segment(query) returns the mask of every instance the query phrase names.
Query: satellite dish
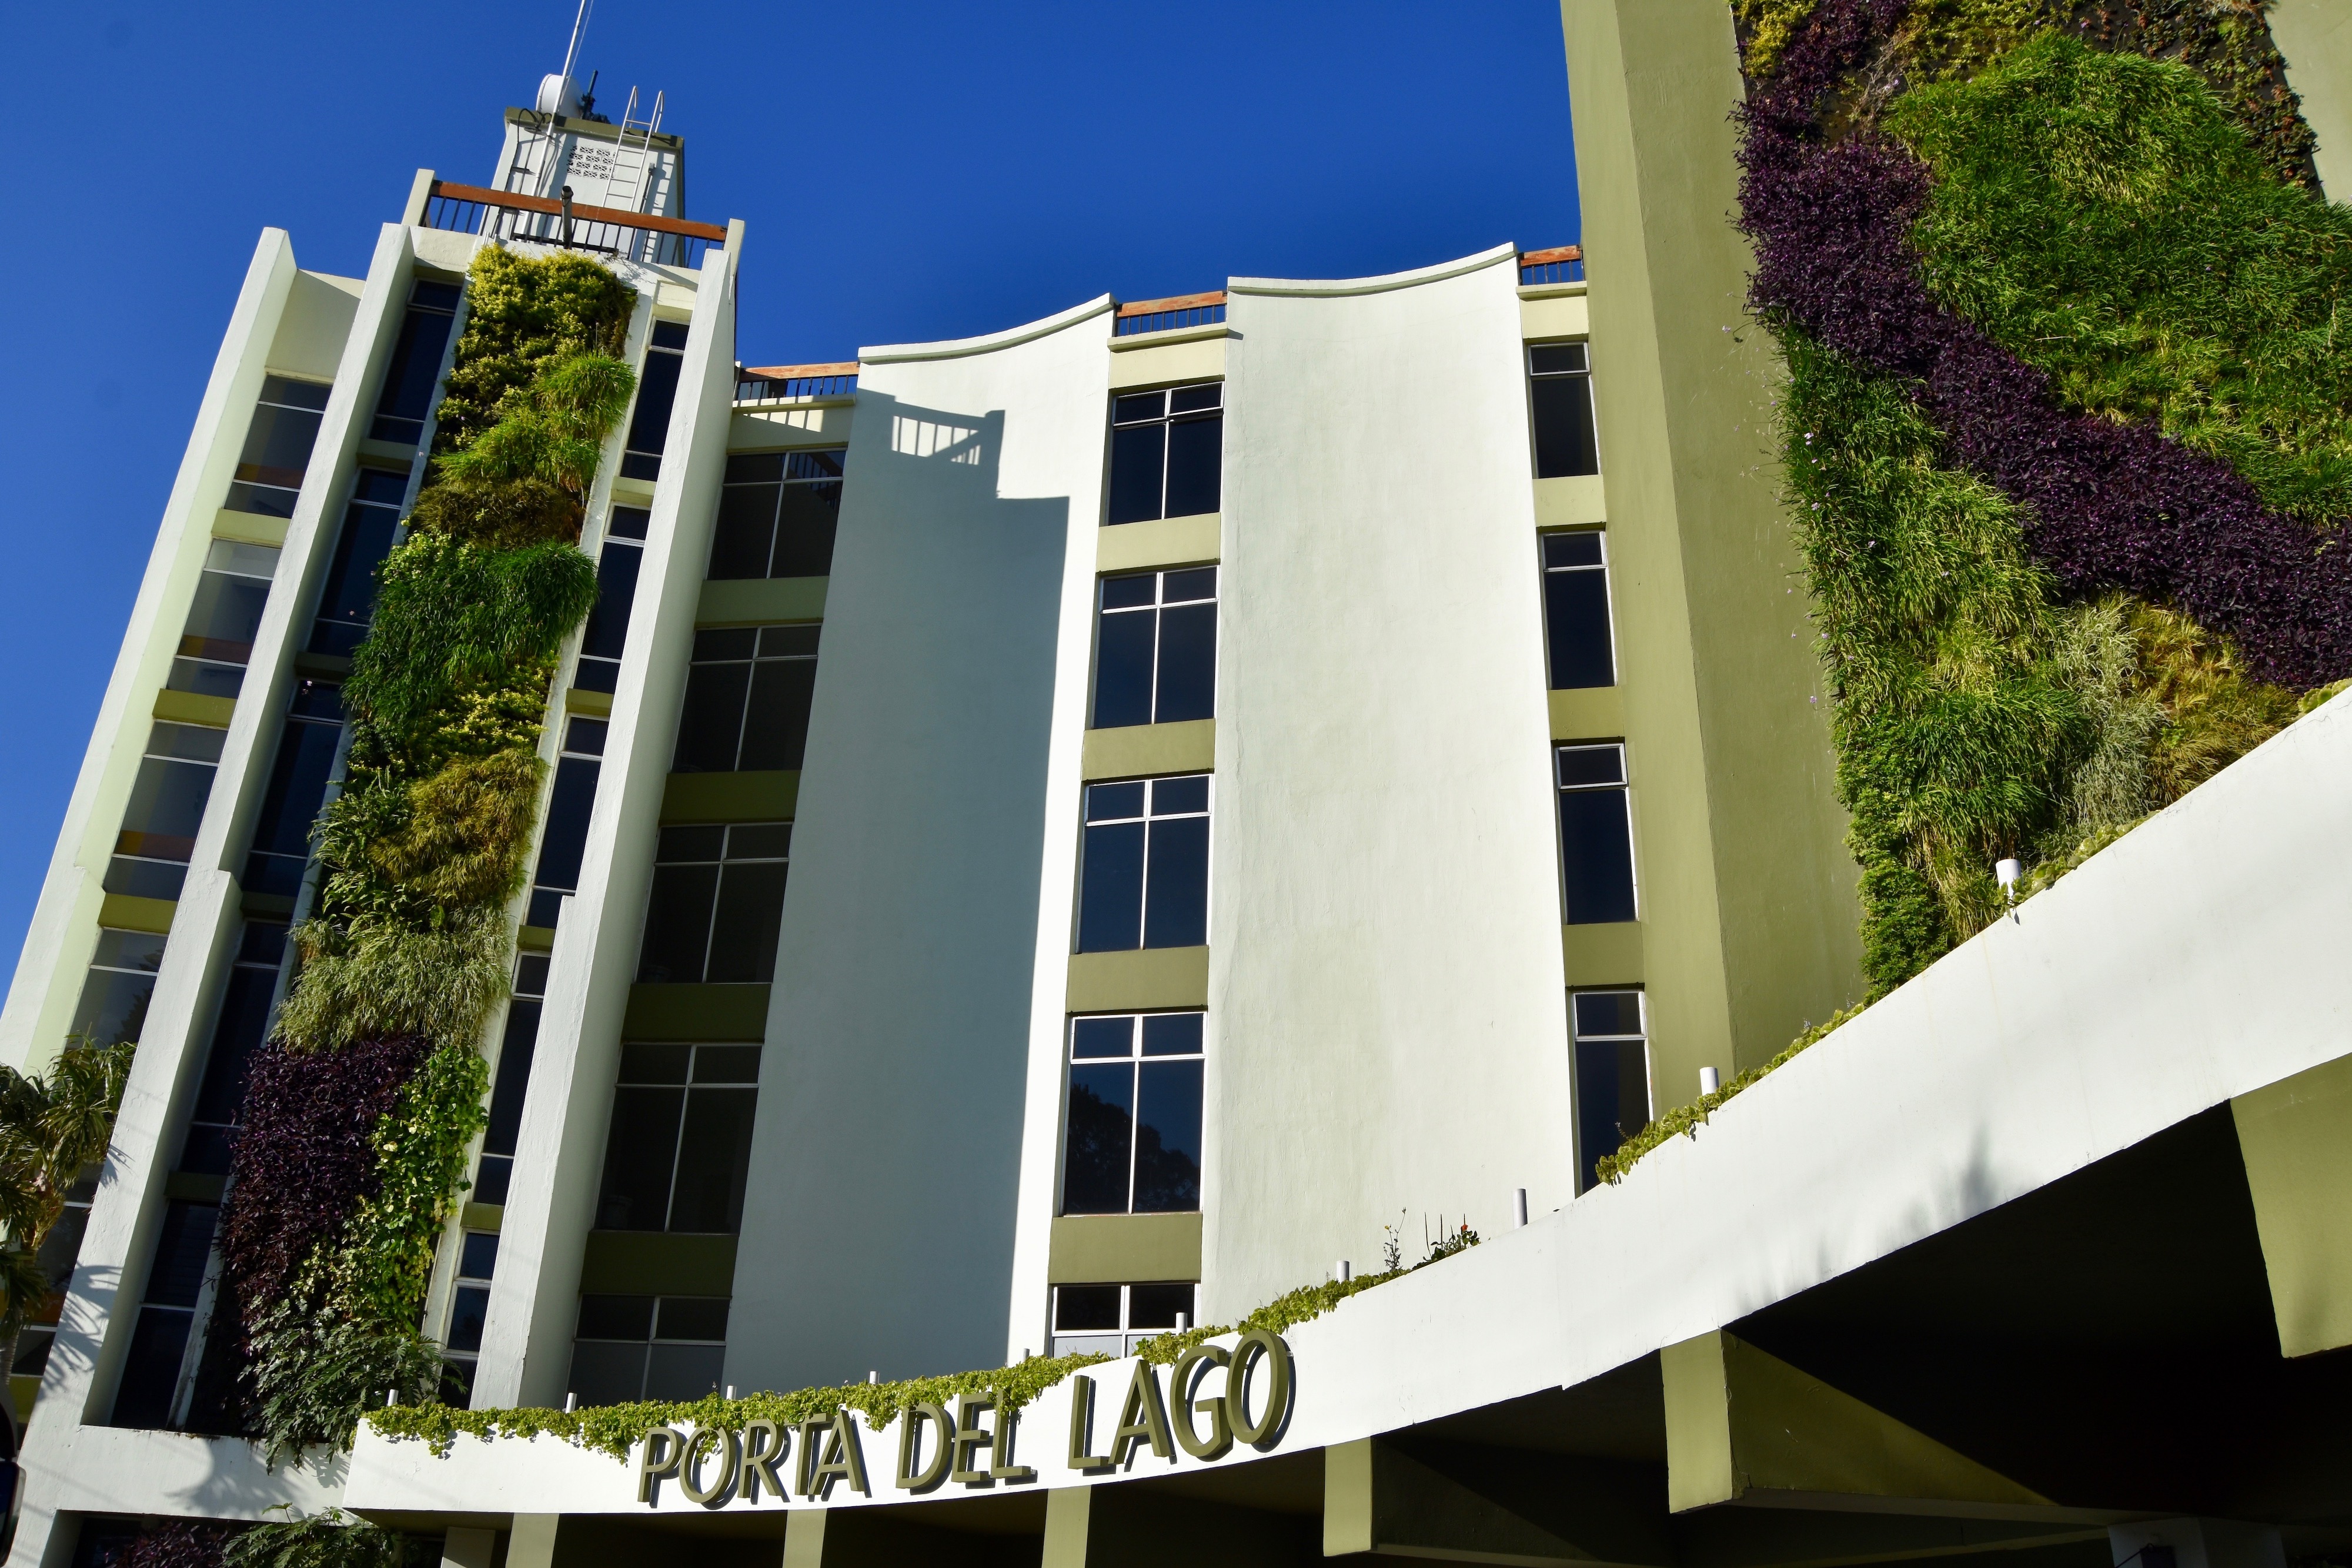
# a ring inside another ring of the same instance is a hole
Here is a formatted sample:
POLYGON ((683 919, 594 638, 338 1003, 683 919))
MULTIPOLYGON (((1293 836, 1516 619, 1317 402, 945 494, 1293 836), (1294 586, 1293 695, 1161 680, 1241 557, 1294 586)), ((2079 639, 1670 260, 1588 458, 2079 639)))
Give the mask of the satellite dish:
POLYGON ((571 116, 578 113, 579 86, 569 75, 560 72, 549 74, 543 78, 538 91, 535 107, 539 113, 571 116))

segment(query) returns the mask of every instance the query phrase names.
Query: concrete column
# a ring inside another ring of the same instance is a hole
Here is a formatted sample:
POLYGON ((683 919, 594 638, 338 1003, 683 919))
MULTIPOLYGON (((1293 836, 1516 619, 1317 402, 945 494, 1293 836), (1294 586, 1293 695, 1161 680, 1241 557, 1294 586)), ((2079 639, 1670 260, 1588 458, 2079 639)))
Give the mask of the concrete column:
POLYGON ((505 1568, 553 1568, 562 1516, 555 1514, 518 1514, 513 1518, 505 1568))
POLYGON ((452 1528, 445 1536, 440 1557, 442 1568, 493 1568, 497 1532, 488 1529, 452 1528))

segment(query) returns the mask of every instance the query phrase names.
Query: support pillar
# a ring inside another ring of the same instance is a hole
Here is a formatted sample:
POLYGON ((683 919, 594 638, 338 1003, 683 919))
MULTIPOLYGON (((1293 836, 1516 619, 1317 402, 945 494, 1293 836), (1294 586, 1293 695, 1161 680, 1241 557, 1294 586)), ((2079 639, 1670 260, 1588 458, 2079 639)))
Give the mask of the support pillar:
POLYGON ((2254 1210, 2282 1352, 2291 1358, 2352 1344, 2352 1056, 2306 1071, 2232 1101, 2231 1109, 2254 1210))

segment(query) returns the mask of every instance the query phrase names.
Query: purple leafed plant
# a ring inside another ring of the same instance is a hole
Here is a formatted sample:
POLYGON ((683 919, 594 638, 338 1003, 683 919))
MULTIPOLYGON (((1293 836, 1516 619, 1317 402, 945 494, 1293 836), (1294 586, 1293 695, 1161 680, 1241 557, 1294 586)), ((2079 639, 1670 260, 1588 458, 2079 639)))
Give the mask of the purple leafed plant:
POLYGON ((2352 671, 2352 555, 2263 505, 2253 488, 2223 463, 2170 442, 2155 430, 2068 413, 2057 406, 2048 379, 1935 303, 1919 274, 1906 237, 1927 195, 1929 172, 1905 151, 1864 131, 1832 142, 1820 120, 1840 81, 1869 59, 1905 9, 1904 0, 1824 0, 1741 114, 1742 225, 1759 250, 1750 303, 1769 319, 1788 324, 1877 371, 1913 379, 1916 395, 1964 465, 2033 509, 2027 542, 2071 594, 2120 590, 2177 608, 2238 643, 2252 674, 2292 686, 2311 687, 2352 671))

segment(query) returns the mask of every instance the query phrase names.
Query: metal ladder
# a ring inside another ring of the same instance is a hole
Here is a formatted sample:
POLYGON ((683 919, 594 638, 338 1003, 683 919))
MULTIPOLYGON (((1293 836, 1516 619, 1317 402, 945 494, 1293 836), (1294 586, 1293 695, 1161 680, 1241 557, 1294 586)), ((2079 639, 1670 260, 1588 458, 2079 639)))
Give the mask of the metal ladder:
POLYGON ((614 169, 606 204, 626 211, 642 212, 658 177, 659 166, 651 154, 651 141, 663 118, 665 95, 657 91, 647 120, 638 120, 635 112, 639 103, 639 89, 633 86, 621 126, 614 152, 614 169))

